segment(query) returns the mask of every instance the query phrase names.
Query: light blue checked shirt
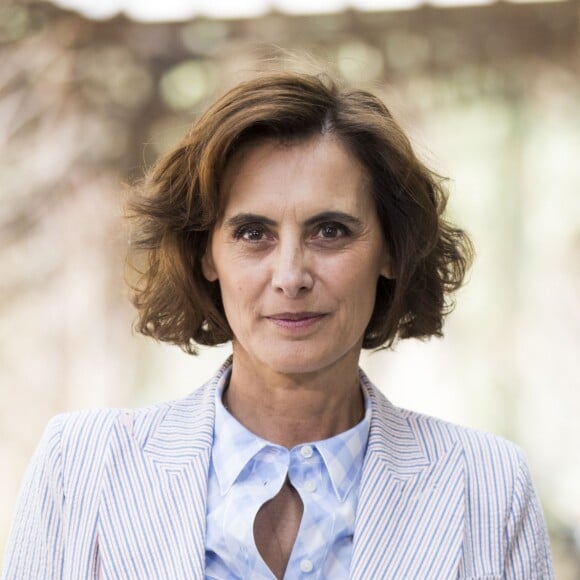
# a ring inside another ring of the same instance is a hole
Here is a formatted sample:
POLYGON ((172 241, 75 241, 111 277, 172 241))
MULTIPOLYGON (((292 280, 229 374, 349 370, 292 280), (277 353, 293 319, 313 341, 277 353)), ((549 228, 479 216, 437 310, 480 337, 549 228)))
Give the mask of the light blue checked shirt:
POLYGON ((326 440, 299 445, 290 450, 262 439, 246 429, 222 405, 222 392, 229 377, 225 376, 216 392, 215 432, 208 483, 206 549, 206 577, 212 579, 234 579, 271 580, 275 577, 259 555, 254 541, 253 526, 257 512, 264 503, 277 495, 287 476, 301 497, 303 504, 303 516, 284 578, 311 580, 327 578, 340 579, 349 577, 361 471, 369 433, 371 412, 370 397, 364 392, 366 412, 362 421, 349 430, 326 440))

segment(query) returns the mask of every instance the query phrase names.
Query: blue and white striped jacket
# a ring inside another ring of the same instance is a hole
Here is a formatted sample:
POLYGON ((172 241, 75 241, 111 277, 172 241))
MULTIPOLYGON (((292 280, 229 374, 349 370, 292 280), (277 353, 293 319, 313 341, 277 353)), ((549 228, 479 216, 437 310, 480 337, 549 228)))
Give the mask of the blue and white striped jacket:
MULTIPOLYGON (((98 410, 59 415, 51 421, 27 472, 8 543, 3 580, 51 579, 203 579, 204 571, 205 500, 214 422, 214 390, 226 364, 211 381, 183 400, 134 411, 98 410)), ((359 580, 388 579, 392 580, 501 579, 553 579, 550 552, 543 518, 523 455, 516 446, 497 437, 469 430, 429 417, 396 408, 361 374, 371 396, 372 418, 362 477, 350 577, 359 580)))

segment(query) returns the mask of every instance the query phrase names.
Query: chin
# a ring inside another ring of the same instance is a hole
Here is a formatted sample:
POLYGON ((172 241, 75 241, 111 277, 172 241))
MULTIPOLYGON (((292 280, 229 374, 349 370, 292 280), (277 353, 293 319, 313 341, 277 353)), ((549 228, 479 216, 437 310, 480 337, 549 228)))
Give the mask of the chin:
POLYGON ((329 353, 317 353, 305 346, 305 348, 283 349, 286 351, 271 352, 266 355, 263 360, 275 371, 282 374, 293 375, 314 373, 324 369, 330 367, 342 357, 336 354, 333 356, 329 353))

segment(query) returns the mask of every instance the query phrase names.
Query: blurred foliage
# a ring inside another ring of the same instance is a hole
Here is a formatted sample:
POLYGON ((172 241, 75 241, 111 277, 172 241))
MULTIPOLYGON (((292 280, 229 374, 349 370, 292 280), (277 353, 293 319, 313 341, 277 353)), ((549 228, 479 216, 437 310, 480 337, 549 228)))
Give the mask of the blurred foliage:
POLYGON ((417 405, 430 403, 427 412, 443 414, 446 403, 462 419, 502 433, 522 443, 529 453, 549 519, 561 578, 579 578, 580 465, 568 458, 577 456, 580 373, 576 359, 580 340, 580 213, 576 191, 580 176, 580 55, 578 3, 573 0, 550 4, 497 4, 479 7, 364 13, 349 11, 323 16, 285 16, 275 12, 256 19, 143 24, 120 17, 106 21, 90 21, 45 2, 4 2, 0 7, 0 363, 0 449, 14 476, 2 482, 0 536, 1 545, 22 471, 46 419, 57 411, 91 405, 127 405, 152 397, 166 398, 177 365, 127 333, 132 317, 123 289, 123 260, 127 241, 122 219, 123 183, 140 177, 147 166, 178 139, 205 104, 225 88, 268 66, 334 71, 349 82, 380 94, 411 134, 421 155, 454 178, 450 211, 473 232, 480 258, 450 327, 444 351, 435 346, 417 356, 425 362, 417 366, 413 346, 402 345, 397 355, 407 367, 397 383, 397 364, 370 361, 391 384, 393 395, 403 402, 414 384, 417 405))

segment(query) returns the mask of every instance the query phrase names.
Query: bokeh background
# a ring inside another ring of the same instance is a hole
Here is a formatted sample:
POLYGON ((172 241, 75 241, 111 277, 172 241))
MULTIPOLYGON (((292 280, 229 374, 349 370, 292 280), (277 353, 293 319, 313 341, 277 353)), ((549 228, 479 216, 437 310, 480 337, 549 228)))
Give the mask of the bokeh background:
POLYGON ((443 340, 402 342, 392 351, 363 355, 362 365, 395 404, 496 433, 516 441, 526 451, 548 522, 559 579, 580 579, 580 1, 522 3, 448 0, 425 4, 412 0, 337 0, 185 1, 77 0, 2 2, 0 6, 0 491, 0 553, 4 545, 22 473, 48 419, 58 412, 96 406, 137 406, 183 396, 208 378, 229 352, 229 348, 203 349, 195 358, 131 333, 134 317, 123 282, 128 233, 123 218, 124 184, 139 178, 158 155, 177 141, 204 106, 224 89, 268 66, 330 71, 357 86, 379 93, 410 135, 421 158, 449 179, 451 215, 472 234, 478 255, 467 286, 460 293, 443 340))

